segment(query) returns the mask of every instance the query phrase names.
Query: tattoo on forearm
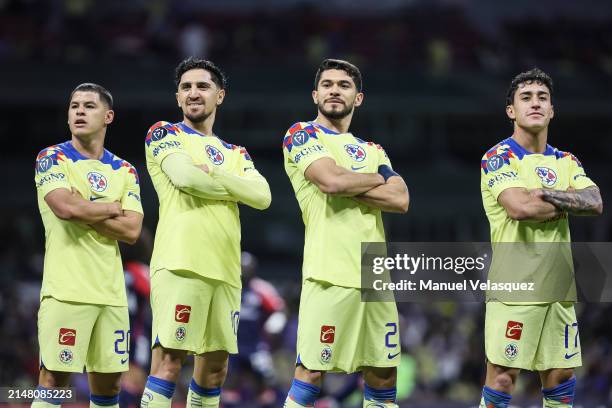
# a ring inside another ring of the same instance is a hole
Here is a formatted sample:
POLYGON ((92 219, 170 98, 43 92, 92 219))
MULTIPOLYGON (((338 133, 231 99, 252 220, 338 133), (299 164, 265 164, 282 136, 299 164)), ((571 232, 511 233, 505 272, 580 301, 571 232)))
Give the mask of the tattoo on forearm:
POLYGON ((568 192, 564 191, 544 189, 542 199, 552 204, 559 209, 575 215, 588 215, 597 214, 602 202, 599 189, 595 186, 591 186, 584 189, 568 192))

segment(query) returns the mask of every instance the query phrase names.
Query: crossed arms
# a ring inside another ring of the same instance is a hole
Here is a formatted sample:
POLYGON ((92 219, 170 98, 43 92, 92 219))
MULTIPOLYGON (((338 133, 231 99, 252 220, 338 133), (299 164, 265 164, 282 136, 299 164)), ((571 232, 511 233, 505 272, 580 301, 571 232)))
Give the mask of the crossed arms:
POLYGON ((271 193, 267 181, 254 169, 247 170, 246 175, 242 176, 229 173, 219 168, 212 169, 205 165, 196 165, 188 154, 176 152, 169 155, 162 161, 161 166, 163 171, 169 178, 173 185, 182 191, 198 197, 208 199, 241 202, 251 207, 262 210, 268 208, 271 202, 271 193))
POLYGON ((58 188, 51 191, 45 195, 44 199, 54 214, 59 218, 63 220, 87 224, 92 228, 102 235, 112 239, 125 242, 129 244, 134 244, 140 235, 142 225, 143 215, 137 212, 128 210, 123 210, 120 202, 105 203, 93 202, 84 199, 76 190, 70 191, 65 188, 58 188))
POLYGON ((601 215, 603 211, 603 204, 598 186, 591 186, 583 189, 575 190, 571 188, 566 191, 543 189, 529 189, 517 187, 505 189, 498 197, 498 201, 505 209, 510 218, 520 221, 524 220, 539 221, 544 221, 566 213, 573 215, 590 216, 601 215))
POLYGON ((386 182, 384 177, 378 173, 358 173, 347 170, 337 165, 332 158, 321 158, 309 165, 305 172, 306 179, 316 185, 320 191, 326 194, 348 197, 374 208, 380 209, 387 212, 406 213, 409 205, 409 195, 407 187, 403 179, 396 175, 389 177, 386 182))

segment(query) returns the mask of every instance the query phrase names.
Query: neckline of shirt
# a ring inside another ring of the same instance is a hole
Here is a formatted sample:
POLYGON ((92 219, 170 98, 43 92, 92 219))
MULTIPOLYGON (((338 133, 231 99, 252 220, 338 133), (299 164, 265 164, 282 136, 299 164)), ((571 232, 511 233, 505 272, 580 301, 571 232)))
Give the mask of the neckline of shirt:
POLYGON ((214 137, 218 138, 218 136, 213 133, 212 135, 207 135, 196 130, 186 125, 184 121, 182 121, 177 124, 182 127, 187 133, 194 134, 204 137, 214 137))
POLYGON ((515 140, 511 136, 505 140, 512 148, 517 150, 517 153, 520 153, 522 155, 532 155, 555 156, 555 149, 547 143, 546 148, 543 153, 537 153, 529 151, 522 146, 515 140))
POLYGON ((78 160, 92 160, 99 161, 105 164, 110 164, 113 160, 113 154, 109 152, 105 147, 103 150, 103 156, 99 159, 93 159, 85 156, 76 149, 73 144, 71 140, 67 140, 64 144, 71 155, 78 160))
POLYGON ((306 123, 308 123, 314 127, 316 127, 322 130, 324 133, 329 134, 335 135, 348 134, 352 135, 352 133, 351 132, 341 133, 335 131, 327 128, 324 126, 313 121, 310 121, 306 123))

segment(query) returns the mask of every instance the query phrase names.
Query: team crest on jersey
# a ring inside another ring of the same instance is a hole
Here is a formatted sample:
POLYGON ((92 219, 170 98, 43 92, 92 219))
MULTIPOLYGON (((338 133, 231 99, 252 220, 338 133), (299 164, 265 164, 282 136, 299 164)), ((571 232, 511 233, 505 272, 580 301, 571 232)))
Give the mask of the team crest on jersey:
POLYGON ((224 161, 224 157, 222 153, 215 147, 211 145, 206 145, 206 152, 209 158, 215 165, 219 165, 223 163, 224 161))
POLYGON ((330 344, 334 343, 335 337, 335 326, 328 326, 324 325, 322 326, 321 327, 320 338, 320 342, 330 344))
POLYGON ((108 184, 107 180, 105 176, 97 172, 90 172, 87 174, 87 178, 90 185, 92 191, 97 192, 102 192, 106 189, 108 184))
POLYGON ((292 142, 293 146, 299 146, 303 145, 308 142, 308 141, 310 137, 308 133, 304 130, 299 130, 292 134, 292 142))
POLYGON ((181 342, 185 339, 186 335, 186 329, 184 326, 180 326, 176 329, 175 333, 175 337, 177 341, 181 342))
POLYGON ((353 144, 348 144, 344 146, 345 150, 350 157, 354 160, 358 162, 362 162, 366 157, 366 153, 365 151, 361 146, 353 144))
POLYGON ((191 308, 191 306, 177 304, 175 307, 175 321, 183 323, 188 323, 190 318, 191 308))
POLYGON ((37 161, 37 170, 39 173, 43 173, 49 170, 53 165, 53 158, 50 156, 46 156, 41 158, 37 161))
POLYGON ((493 172, 499 170, 505 163, 504 159, 501 155, 497 154, 495 154, 487 159, 486 166, 488 171, 493 172))
POLYGON ((65 328, 61 328, 59 329, 59 333, 58 340, 59 344, 70 346, 74 346, 76 341, 76 330, 74 329, 65 328))
POLYGON ((505 347, 504 352, 506 358, 511 361, 515 360, 518 356, 519 350, 518 345, 515 343, 510 343, 505 347))
POLYGON ((506 329, 506 337, 512 339, 516 340, 520 340, 522 333, 523 327, 523 323, 514 321, 508 321, 506 329))
POLYGON ((322 350, 320 355, 320 359, 323 364, 327 364, 330 362, 332 355, 332 350, 329 346, 325 346, 322 350))
POLYGON ((162 139, 167 136, 168 130, 163 127, 158 127, 152 131, 151 138, 152 141, 158 141, 162 139))
POLYGON ((536 173, 540 179, 543 185, 547 187, 551 187, 555 184, 557 180, 557 176, 554 170, 551 169, 547 167, 536 167, 536 173))
POLYGON ((69 349, 62 349, 59 354, 58 356, 60 362, 66 365, 70 365, 72 363, 73 359, 73 352, 69 349))

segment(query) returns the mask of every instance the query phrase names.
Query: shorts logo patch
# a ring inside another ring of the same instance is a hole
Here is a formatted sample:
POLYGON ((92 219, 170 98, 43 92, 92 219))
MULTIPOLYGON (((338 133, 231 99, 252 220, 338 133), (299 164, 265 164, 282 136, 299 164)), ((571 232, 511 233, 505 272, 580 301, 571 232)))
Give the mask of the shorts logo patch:
POLYGON ((523 323, 514 321, 508 321, 506 329, 506 337, 512 339, 516 340, 520 340, 521 338, 523 327, 523 323))
POLYGON ((97 172, 90 172, 87 174, 87 178, 90 185, 91 190, 95 192, 100 192, 104 191, 107 187, 108 182, 105 176, 97 172))
POLYGON ((555 184, 557 180, 557 176, 554 170, 551 169, 547 167, 536 167, 536 169, 535 170, 543 185, 547 187, 551 187, 555 184))
POLYGON ((191 306, 177 304, 175 307, 175 320, 176 322, 187 323, 189 322, 191 310, 191 306))
POLYGON ((224 161, 224 157, 220 150, 219 150, 215 147, 211 145, 206 145, 205 149, 208 156, 212 163, 216 165, 221 165, 224 161))
POLYGON ((519 350, 518 345, 515 343, 509 343, 505 348, 504 353, 506 358, 511 361, 515 360, 518 356, 519 350))
POLYGON ((309 134, 305 131, 304 130, 300 130, 292 134, 292 140, 293 146, 301 146, 308 142, 309 138, 309 134))
POLYGON ((335 335, 335 326, 330 326, 324 325, 322 326, 321 327, 320 338, 320 342, 329 344, 334 343, 335 335))
POLYGON ((330 362, 332 355, 332 350, 329 346, 325 346, 322 350, 321 352, 320 359, 323 364, 327 364, 330 362))
POLYGON ((180 326, 176 329, 175 333, 175 337, 177 341, 181 342, 185 339, 186 335, 186 329, 184 326, 180 326))
POLYGON ((145 408, 148 407, 149 403, 153 400, 153 396, 150 392, 146 391, 143 394, 143 396, 141 402, 141 408, 145 408))
POLYGON ((59 331, 58 341, 60 345, 74 346, 76 341, 76 330, 74 329, 64 328, 60 328, 59 331))
POLYGON ((354 160, 358 162, 362 162, 366 157, 366 153, 365 151, 361 146, 353 144, 346 144, 344 147, 347 154, 354 160))
POLYGON ((152 141, 158 141, 162 139, 166 136, 168 132, 167 129, 166 129, 162 127, 158 127, 152 131, 151 138, 152 141))
POLYGON ((73 352, 69 349, 64 349, 62 350, 61 350, 58 357, 59 357, 59 361, 64 364, 69 365, 72 363, 73 359, 73 352))

